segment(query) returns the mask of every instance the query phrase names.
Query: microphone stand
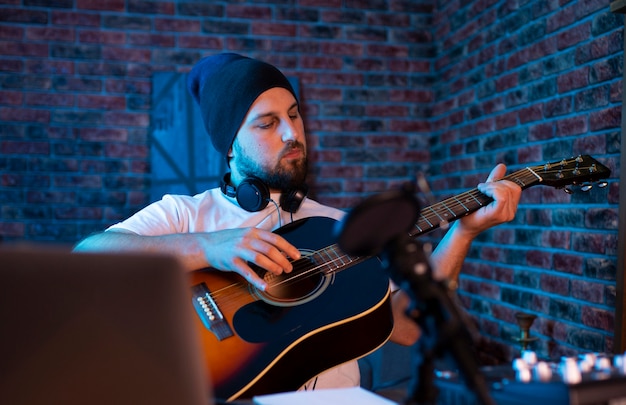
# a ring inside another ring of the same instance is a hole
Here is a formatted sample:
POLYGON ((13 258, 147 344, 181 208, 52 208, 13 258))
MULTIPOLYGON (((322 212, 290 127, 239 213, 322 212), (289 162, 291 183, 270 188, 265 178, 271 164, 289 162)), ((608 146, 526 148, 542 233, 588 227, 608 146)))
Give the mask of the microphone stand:
POLYGON ((404 235, 391 240, 382 256, 384 265, 388 268, 391 279, 410 296, 412 304, 406 314, 421 327, 422 335, 415 346, 417 350, 415 357, 417 368, 410 395, 406 400, 405 405, 433 405, 437 403, 438 389, 434 381, 435 369, 434 359, 444 356, 450 356, 454 359, 467 386, 474 391, 477 398, 484 405, 496 405, 490 394, 484 377, 479 370, 473 347, 473 340, 469 330, 470 326, 453 300, 453 293, 443 281, 433 280, 432 270, 420 243, 414 239, 404 235))

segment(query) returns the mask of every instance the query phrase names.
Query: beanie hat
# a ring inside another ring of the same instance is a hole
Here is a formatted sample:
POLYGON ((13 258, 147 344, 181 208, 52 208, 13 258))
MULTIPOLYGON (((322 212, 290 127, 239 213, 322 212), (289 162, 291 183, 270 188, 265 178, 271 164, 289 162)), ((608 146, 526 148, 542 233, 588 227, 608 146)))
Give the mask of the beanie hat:
POLYGON ((267 63, 232 53, 224 53, 202 58, 191 70, 187 79, 187 86, 190 93, 199 105, 205 128, 216 150, 225 158, 245 117, 254 101, 264 92, 275 87, 285 88, 297 97, 287 78, 275 67, 267 63))

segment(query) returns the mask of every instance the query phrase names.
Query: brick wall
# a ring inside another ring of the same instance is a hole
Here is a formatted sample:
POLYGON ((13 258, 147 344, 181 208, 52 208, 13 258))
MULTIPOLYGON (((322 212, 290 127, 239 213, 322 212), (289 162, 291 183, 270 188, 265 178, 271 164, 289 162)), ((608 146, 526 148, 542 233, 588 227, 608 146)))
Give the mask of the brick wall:
MULTIPOLYGON (((57 241, 71 243, 133 213, 147 203, 150 184, 149 144, 152 79, 154 72, 186 72, 202 56, 227 50, 265 59, 299 80, 314 168, 311 179, 314 196, 322 202, 348 209, 365 196, 411 179, 419 170, 426 173, 435 196, 441 198, 473 188, 497 161, 515 168, 580 153, 591 154, 614 170, 618 169, 622 60, 622 19, 610 14, 607 1, 434 1, 301 0, 295 5, 276 2, 84 0, 5 0, 0 2, 0 237, 6 241, 57 241)), ((483 234, 473 247, 461 280, 462 298, 486 336, 506 348, 518 331, 513 316, 520 309, 539 315, 532 332, 542 338, 536 347, 545 355, 556 356, 578 350, 611 351, 614 324, 618 185, 614 175, 607 188, 570 196, 543 186, 526 190, 516 221, 483 234)), ((429 239, 435 242, 441 233, 434 232, 429 239)))
MULTIPOLYGON (((451 192, 461 192, 485 177, 495 162, 505 162, 512 170, 542 162, 556 161, 580 154, 589 154, 611 168, 615 179, 619 167, 622 80, 623 15, 611 15, 607 1, 439 1, 434 13, 433 34, 437 50, 433 68, 438 76, 434 89, 430 170, 432 186, 444 196, 451 192)), ((541 339, 533 345, 541 354, 556 357, 584 350, 612 352, 615 321, 618 183, 610 180, 607 188, 569 195, 560 190, 541 186, 525 190, 516 220, 485 233, 473 246, 461 279, 462 299, 476 319, 483 333, 506 345, 520 335, 514 313, 521 311, 538 315, 531 333, 541 339)))

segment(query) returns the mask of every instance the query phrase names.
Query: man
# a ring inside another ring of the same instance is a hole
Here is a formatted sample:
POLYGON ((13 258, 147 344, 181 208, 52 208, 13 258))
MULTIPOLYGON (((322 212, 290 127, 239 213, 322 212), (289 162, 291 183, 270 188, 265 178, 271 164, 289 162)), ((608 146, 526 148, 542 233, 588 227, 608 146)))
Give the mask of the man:
MULTIPOLYGON (((178 256, 186 268, 191 271, 208 267, 218 270, 236 272, 259 289, 265 289, 266 283, 251 269, 250 262, 276 275, 293 271, 291 261, 300 258, 300 251, 285 239, 272 231, 288 223, 303 218, 318 216, 342 219, 344 212, 318 203, 306 197, 307 149, 303 122, 297 97, 285 76, 272 65, 235 54, 220 54, 202 59, 190 72, 188 83, 190 92, 199 104, 206 129, 215 147, 227 160, 231 172, 224 177, 222 186, 194 196, 167 196, 145 208, 130 218, 82 241, 76 247, 76 251, 136 251, 170 253, 178 256)), ((494 199, 492 203, 455 223, 430 257, 438 278, 457 276, 472 241, 479 233, 490 227, 513 219, 521 192, 520 187, 509 181, 494 182, 505 174, 506 167, 499 165, 494 168, 487 182, 477 186, 480 191, 494 199)), ((357 362, 350 362, 325 372, 307 384, 306 388, 325 388, 360 385, 357 362)), ((394 329, 391 340, 406 345, 414 343, 419 337, 419 331, 413 321, 402 315, 408 301, 406 295, 398 293, 394 295, 394 329)))

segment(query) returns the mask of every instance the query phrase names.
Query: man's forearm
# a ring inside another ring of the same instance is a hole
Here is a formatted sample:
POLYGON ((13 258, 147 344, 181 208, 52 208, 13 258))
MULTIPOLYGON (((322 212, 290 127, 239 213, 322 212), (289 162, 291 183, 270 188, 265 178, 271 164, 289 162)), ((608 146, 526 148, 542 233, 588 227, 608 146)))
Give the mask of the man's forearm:
POLYGON ((435 279, 441 280, 443 279, 456 280, 462 268, 462 266, 471 246, 473 239, 472 237, 464 234, 459 228, 459 224, 455 223, 440 242, 435 250, 432 254, 430 259, 433 270, 433 275, 435 279))
POLYGON ((204 255, 198 255, 194 248, 197 245, 191 241, 190 234, 177 234, 157 236, 144 236, 135 234, 130 232, 112 231, 107 231, 92 235, 79 242, 74 248, 74 252, 137 252, 161 254, 167 254, 175 256, 180 260, 185 268, 189 270, 196 270, 207 266, 207 264, 200 259, 204 255))

